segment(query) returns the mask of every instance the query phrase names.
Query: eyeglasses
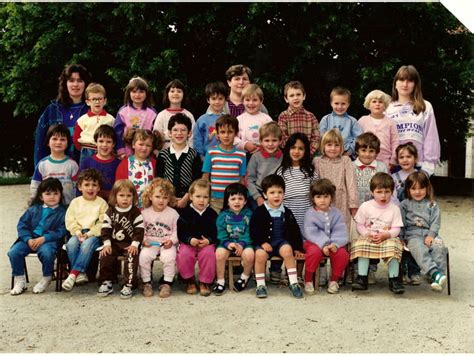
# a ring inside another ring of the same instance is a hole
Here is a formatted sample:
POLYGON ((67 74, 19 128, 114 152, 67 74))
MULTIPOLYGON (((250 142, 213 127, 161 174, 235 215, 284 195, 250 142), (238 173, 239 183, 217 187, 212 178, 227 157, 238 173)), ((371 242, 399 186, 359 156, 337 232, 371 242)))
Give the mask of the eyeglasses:
POLYGON ((95 98, 91 98, 87 99, 89 101, 96 103, 102 102, 104 99, 104 97, 99 97, 95 98))

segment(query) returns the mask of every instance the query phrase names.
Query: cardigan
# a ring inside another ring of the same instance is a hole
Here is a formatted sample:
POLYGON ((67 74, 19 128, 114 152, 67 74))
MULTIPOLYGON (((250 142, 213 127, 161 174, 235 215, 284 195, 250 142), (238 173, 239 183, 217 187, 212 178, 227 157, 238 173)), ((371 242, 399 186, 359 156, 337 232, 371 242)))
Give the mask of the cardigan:
POLYGON ((347 229, 344 218, 340 211, 336 207, 331 207, 327 212, 319 211, 312 208, 308 210, 305 216, 303 234, 305 240, 315 244, 322 249, 323 247, 332 243, 336 244, 337 248, 347 245, 349 241, 348 229, 347 229))
POLYGON ((192 207, 189 205, 183 209, 178 220, 178 238, 180 242, 189 245, 192 238, 201 238, 202 236, 208 239, 210 244, 216 244, 217 240, 217 231, 216 222, 218 214, 209 206, 200 214, 192 207))

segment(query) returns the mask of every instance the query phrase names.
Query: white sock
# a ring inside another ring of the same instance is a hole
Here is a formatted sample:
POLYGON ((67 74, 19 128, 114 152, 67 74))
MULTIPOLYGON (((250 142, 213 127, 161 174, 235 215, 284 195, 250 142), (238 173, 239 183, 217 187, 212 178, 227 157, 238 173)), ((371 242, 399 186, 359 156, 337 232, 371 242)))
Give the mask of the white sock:
POLYGON ((21 275, 19 276, 15 276, 14 279, 15 282, 24 282, 26 285, 26 277, 25 275, 21 275))
POLYGON ((47 283, 48 283, 52 280, 52 276, 43 276, 43 280, 47 283))
POLYGON ((243 272, 240 277, 242 279, 245 281, 247 281, 248 280, 250 276, 245 275, 243 272))
POLYGON ((289 277, 289 283, 292 284, 298 283, 297 276, 297 269, 295 268, 291 268, 287 269, 288 279, 289 277))
POLYGON ((225 278, 221 278, 223 279, 217 279, 217 284, 224 286, 225 284, 225 278))
POLYGON ((256 273, 255 276, 257 284, 257 287, 263 285, 261 286, 265 286, 266 285, 265 280, 265 273, 256 273))

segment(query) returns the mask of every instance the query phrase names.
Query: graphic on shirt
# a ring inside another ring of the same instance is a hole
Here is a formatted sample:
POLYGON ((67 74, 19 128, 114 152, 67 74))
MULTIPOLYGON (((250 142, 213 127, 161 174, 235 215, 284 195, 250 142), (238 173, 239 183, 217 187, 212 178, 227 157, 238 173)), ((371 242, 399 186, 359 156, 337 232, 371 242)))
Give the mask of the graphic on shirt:
POLYGON ((369 218, 369 223, 367 227, 373 233, 375 233, 389 230, 389 224, 381 219, 379 218, 369 218))
POLYGON ((226 216, 225 221, 226 226, 226 230, 228 234, 230 239, 238 240, 241 235, 244 234, 249 225, 249 217, 247 216, 237 215, 234 215, 230 216, 226 216))
POLYGON ((132 116, 130 120, 131 129, 132 128, 137 129, 141 128, 141 118, 137 116, 132 116))
POLYGON ((208 129, 209 132, 208 137, 209 141, 211 141, 214 137, 215 136, 217 135, 217 131, 215 127, 214 126, 210 126, 208 129))
POLYGON ((118 241, 120 241, 124 240, 125 236, 124 232, 122 231, 124 230, 120 230, 118 231, 113 233, 112 237, 118 241))
POLYGON ((171 235, 172 230, 171 227, 166 224, 158 222, 153 223, 147 222, 146 221, 144 225, 145 232, 145 236, 149 236, 160 240, 164 240, 166 238, 171 235))

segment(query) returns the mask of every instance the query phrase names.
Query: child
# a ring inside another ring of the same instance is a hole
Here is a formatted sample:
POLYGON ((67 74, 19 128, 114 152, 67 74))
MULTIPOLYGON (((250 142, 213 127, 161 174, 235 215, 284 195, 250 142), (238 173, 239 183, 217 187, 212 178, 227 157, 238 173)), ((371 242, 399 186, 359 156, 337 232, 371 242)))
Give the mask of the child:
POLYGON ((109 196, 110 191, 115 181, 115 175, 117 168, 121 161, 114 156, 114 148, 116 141, 116 135, 112 127, 108 125, 100 125, 95 131, 94 136, 94 140, 97 147, 97 152, 90 157, 88 157, 81 161, 80 171, 90 168, 94 168, 101 172, 103 181, 101 190, 99 192, 99 196, 107 201, 109 196))
POLYGON ((104 297, 114 292, 113 291, 112 281, 117 277, 117 256, 122 255, 127 257, 127 262, 124 269, 123 284, 120 293, 120 297, 127 300, 133 296, 132 287, 134 290, 137 286, 137 277, 139 246, 143 239, 144 231, 143 219, 139 209, 136 206, 138 200, 138 196, 132 183, 129 180, 123 179, 115 182, 110 195, 109 204, 109 208, 106 212, 101 232, 101 238, 104 246, 100 253, 100 266, 99 283, 101 283, 98 292, 99 296, 104 297))
POLYGON ((66 231, 64 222, 65 210, 64 206, 61 204, 63 188, 60 181, 55 178, 47 178, 40 183, 37 190, 31 205, 28 209, 21 217, 17 225, 18 237, 17 241, 13 244, 8 253, 12 269, 12 274, 14 278, 14 284, 13 288, 10 292, 11 295, 18 295, 26 291, 25 264, 24 258, 31 253, 36 252, 42 264, 42 271, 43 277, 33 288, 33 293, 43 293, 50 283, 52 279, 55 258, 57 249, 60 248, 60 241, 64 238, 66 231))
POLYGON ((396 149, 397 162, 400 168, 400 170, 392 174, 392 178, 394 179, 395 183, 395 189, 398 202, 402 202, 405 198, 405 181, 410 174, 417 171, 416 166, 417 161, 418 157, 418 152, 416 147, 413 143, 409 142, 404 144, 399 145, 396 149))
POLYGON ((122 159, 132 154, 132 150, 130 148, 125 146, 124 137, 126 136, 129 129, 140 129, 151 130, 157 114, 153 107, 154 104, 152 95, 147 82, 143 78, 137 77, 133 77, 129 82, 126 88, 124 98, 124 105, 119 110, 114 124, 114 128, 117 138, 117 145, 116 145, 118 157, 122 159))
POLYGON ((433 175, 436 164, 439 162, 440 154, 440 144, 434 111, 432 105, 427 101, 423 99, 421 84, 421 80, 418 72, 414 66, 409 65, 407 66, 401 66, 394 77, 392 88, 392 101, 385 112, 387 116, 396 122, 397 128, 399 134, 400 144, 404 144, 408 142, 413 142, 418 152, 419 162, 421 169, 429 175, 433 175))
POLYGON ((125 159, 123 159, 117 167, 115 179, 128 179, 132 181, 138 194, 138 208, 143 208, 142 195, 148 184, 153 180, 156 167, 156 161, 151 155, 152 151, 158 146, 158 138, 151 130, 137 129, 129 129, 125 138, 125 142, 132 147, 134 154, 125 159))
POLYGON ((139 258, 140 273, 144 286, 143 295, 150 298, 153 294, 151 275, 152 264, 158 254, 163 265, 163 276, 160 281, 159 294, 160 298, 166 298, 170 296, 171 292, 171 288, 175 275, 175 269, 178 238, 177 235, 177 223, 179 216, 177 212, 168 205, 174 205, 174 187, 170 182, 161 178, 156 178, 148 186, 143 195, 143 201, 145 209, 142 212, 145 230, 142 249, 139 258))
POLYGON ((250 238, 249 227, 250 220, 252 213, 250 209, 245 207, 248 194, 247 188, 239 183, 232 183, 225 188, 224 197, 224 206, 222 211, 217 218, 217 235, 218 245, 216 251, 216 273, 217 281, 213 289, 213 293, 217 296, 223 295, 225 288, 225 264, 230 255, 241 256, 243 264, 243 271, 240 277, 234 284, 234 291, 239 292, 245 289, 249 281, 254 262, 254 252, 250 238))
POLYGON ((67 207, 75 195, 75 184, 79 168, 76 162, 65 154, 65 152, 71 141, 70 135, 68 130, 63 124, 59 124, 50 126, 46 135, 46 145, 50 150, 50 155, 41 159, 35 168, 30 185, 30 200, 36 196, 38 187, 42 180, 52 177, 59 179, 63 187, 62 196, 63 202, 67 207))
POLYGON ((370 111, 370 115, 362 116, 359 120, 359 124, 364 132, 371 132, 376 135, 380 142, 380 148, 377 156, 377 160, 385 163, 390 170, 396 166, 396 156, 395 151, 399 144, 399 137, 395 122, 387 117, 384 113, 390 102, 390 96, 379 90, 372 90, 366 97, 364 103, 364 107, 370 111))
MULTIPOLYGON (((188 116, 191 121, 193 129, 195 124, 194 116, 187 110, 181 106, 186 102, 186 98, 184 85, 179 79, 174 79, 166 85, 163 97, 163 104, 166 109, 158 113, 153 127, 153 131, 158 131, 163 136, 165 141, 164 143, 163 150, 169 147, 171 143, 171 139, 168 127, 170 118, 175 114, 180 113, 188 116)), ((192 129, 190 135, 189 146, 193 147, 192 129)))
POLYGON ((93 155, 97 150, 96 142, 94 139, 95 130, 101 125, 106 125, 113 126, 115 119, 103 109, 107 102, 105 87, 96 83, 90 83, 85 91, 86 103, 89 107, 89 111, 80 117, 76 123, 74 130, 73 141, 76 148, 80 153, 80 166, 84 159, 93 155))
POLYGON ((283 205, 283 200, 285 192, 285 183, 282 177, 274 174, 264 177, 262 184, 262 190, 266 200, 264 204, 256 209, 250 221, 250 235, 253 242, 256 247, 255 258, 255 276, 257 284, 256 295, 259 298, 267 298, 267 289, 265 283, 265 275, 267 260, 273 256, 279 256, 283 258, 289 279, 289 288, 294 298, 302 298, 303 294, 302 290, 298 283, 296 263, 294 254, 298 257, 303 256, 303 249, 300 228, 291 210, 283 205))
POLYGON ((348 233, 344 218, 339 210, 331 205, 335 198, 336 188, 329 180, 324 178, 312 184, 310 191, 313 208, 308 210, 305 216, 303 234, 304 240, 303 245, 305 252, 306 259, 305 276, 305 292, 312 294, 315 290, 313 283, 314 278, 314 274, 323 257, 329 257, 331 264, 331 275, 327 290, 328 293, 333 294, 339 293, 339 286, 338 281, 342 276, 349 261, 349 255, 345 247, 349 241, 348 233))
POLYGON ((198 179, 193 182, 189 189, 189 193, 191 204, 182 210, 178 222, 178 238, 180 242, 177 260, 177 268, 182 278, 186 281, 187 285, 186 294, 193 294, 197 293, 195 282, 195 264, 198 263, 199 269, 199 291, 202 296, 209 296, 211 293, 209 286, 214 280, 216 271, 215 245, 217 241, 217 230, 216 225, 217 213, 209 206, 210 192, 210 183, 202 179, 198 179))
POLYGON ((396 294, 400 294, 404 293, 404 286, 398 281, 399 269, 399 263, 401 259, 403 247, 399 237, 400 229, 403 225, 399 207, 390 202, 394 187, 394 182, 390 175, 386 173, 380 172, 374 175, 370 184, 370 189, 374 199, 362 204, 355 217, 357 225, 357 230, 360 235, 358 239, 351 242, 351 261, 358 257, 358 275, 352 285, 352 290, 367 290, 368 286, 368 277, 369 259, 383 258, 388 265, 389 285, 390 290, 396 294))
POLYGON ((239 122, 239 129, 237 137, 234 144, 236 144, 238 149, 246 151, 248 156, 256 152, 260 148, 259 143, 259 129, 262 125, 273 121, 269 115, 261 112, 260 110, 263 102, 263 92, 259 86, 255 84, 248 84, 242 91, 242 98, 245 109, 244 113, 240 114, 237 118, 239 122))
POLYGON ((333 112, 323 117, 320 123, 320 129, 321 135, 334 128, 337 128, 342 136, 343 140, 343 155, 352 156, 355 152, 355 140, 359 135, 363 133, 362 129, 355 118, 347 114, 347 110, 349 107, 351 99, 351 93, 348 89, 341 87, 335 87, 330 94, 330 101, 333 112))
POLYGON ((407 198, 402 202, 400 207, 404 226, 401 235, 417 264, 420 266, 423 273, 431 277, 432 282, 430 287, 435 291, 441 291, 446 283, 447 279, 444 274, 446 269, 446 250, 443 241, 439 235, 440 223, 440 210, 433 198, 433 189, 428 177, 424 172, 413 172, 407 177, 405 190, 407 198))
POLYGON ((62 288, 67 291, 71 291, 75 284, 88 281, 85 272, 88 267, 94 252, 101 244, 100 235, 105 212, 109 208, 104 199, 98 196, 101 185, 101 176, 100 172, 94 169, 86 169, 79 174, 78 179, 78 188, 82 195, 72 200, 70 205, 66 212, 65 218, 66 228, 70 232, 71 236, 66 245, 70 268, 70 272, 67 278, 62 284, 62 288))
POLYGON ((217 134, 215 124, 217 119, 224 114, 224 107, 228 93, 227 87, 221 82, 213 82, 207 84, 205 88, 205 93, 209 107, 206 113, 199 117, 193 131, 193 143, 196 150, 200 155, 203 160, 209 148, 217 145, 217 134))
POLYGON ((320 139, 319 124, 317 118, 310 112, 304 109, 303 105, 306 95, 303 85, 298 81, 291 81, 284 85, 284 96, 285 102, 289 105, 287 110, 279 114, 278 123, 282 131, 282 146, 285 146, 288 139, 293 133, 299 132, 306 135, 310 143, 310 151, 311 157, 314 156, 319 147, 320 139))
POLYGON ((282 131, 276 122, 269 122, 259 128, 259 133, 261 150, 252 155, 249 161, 247 169, 247 187, 251 197, 258 207, 259 206, 263 205, 264 201, 261 185, 263 179, 270 174, 274 173, 281 164, 283 155, 279 147, 282 139, 282 131))
POLYGON ((170 118, 168 125, 169 135, 172 141, 171 146, 159 152, 157 163, 157 177, 164 178, 172 182, 176 190, 176 208, 181 209, 185 208, 189 199, 188 189, 192 182, 201 177, 201 160, 197 151, 188 146, 188 139, 190 138, 192 125, 190 118, 182 113, 177 113, 170 118))
POLYGON ((246 156, 244 152, 235 148, 233 144, 238 131, 238 121, 235 117, 228 115, 223 115, 216 122, 216 128, 219 141, 218 145, 209 149, 206 154, 203 164, 202 170, 203 174, 203 179, 209 180, 211 184, 211 199, 210 203, 212 208, 218 213, 221 211, 224 203, 224 193, 225 189, 229 184, 237 182, 243 183, 246 170, 246 156))

